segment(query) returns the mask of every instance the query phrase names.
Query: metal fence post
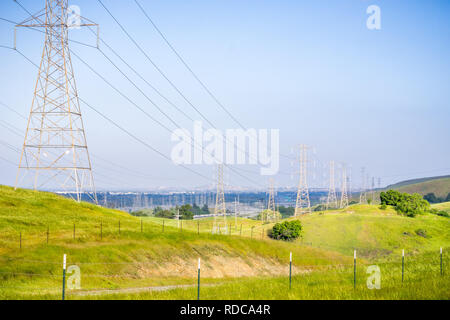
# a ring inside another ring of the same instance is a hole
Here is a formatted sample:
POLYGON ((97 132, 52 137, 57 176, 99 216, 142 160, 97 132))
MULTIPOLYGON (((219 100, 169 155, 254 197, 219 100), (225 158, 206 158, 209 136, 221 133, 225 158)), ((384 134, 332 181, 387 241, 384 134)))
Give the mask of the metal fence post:
POLYGON ((197 296, 197 300, 200 300, 200 275, 201 261, 199 257, 198 259, 198 285, 197 296))
POLYGON ((356 250, 354 250, 354 290, 356 287, 356 250))
POLYGON ((404 281, 404 249, 402 249, 402 284, 404 281))
POLYGON ((292 252, 290 252, 290 258, 289 273, 289 289, 291 289, 291 285, 292 281, 291 277, 292 275, 292 252))
POLYGON ((65 300, 65 286, 66 270, 66 254, 64 254, 63 259, 63 275, 62 292, 62 300, 65 300))

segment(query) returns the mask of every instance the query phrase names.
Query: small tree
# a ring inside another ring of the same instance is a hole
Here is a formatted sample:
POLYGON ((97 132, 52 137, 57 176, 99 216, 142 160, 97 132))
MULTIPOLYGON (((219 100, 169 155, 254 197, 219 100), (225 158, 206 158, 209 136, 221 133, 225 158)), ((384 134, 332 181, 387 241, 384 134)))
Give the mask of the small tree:
POLYGON ((189 220, 193 219, 194 214, 192 211, 192 206, 189 204, 185 204, 178 208, 179 207, 175 208, 178 210, 179 209, 180 218, 184 220, 189 220))
POLYGON ((276 223, 273 227, 271 231, 269 232, 269 236, 274 239, 288 241, 292 241, 296 239, 301 236, 302 232, 302 226, 300 221, 298 220, 293 220, 291 221, 285 221, 281 223, 276 223))

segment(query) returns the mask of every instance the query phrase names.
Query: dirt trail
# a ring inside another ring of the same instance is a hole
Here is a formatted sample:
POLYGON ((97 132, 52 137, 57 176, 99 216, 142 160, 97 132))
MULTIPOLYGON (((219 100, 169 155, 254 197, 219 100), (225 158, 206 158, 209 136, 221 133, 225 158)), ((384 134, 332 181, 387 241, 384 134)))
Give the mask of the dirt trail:
MULTIPOLYGON (((197 284, 187 284, 183 285, 179 285, 157 286, 142 287, 134 288, 112 289, 103 289, 83 291, 73 292, 72 291, 71 295, 85 296, 98 295, 112 294, 127 293, 137 293, 151 291, 164 291, 182 288, 188 288, 197 286, 197 284)), ((202 287, 207 287, 217 285, 221 283, 216 283, 214 284, 203 284, 202 287)))

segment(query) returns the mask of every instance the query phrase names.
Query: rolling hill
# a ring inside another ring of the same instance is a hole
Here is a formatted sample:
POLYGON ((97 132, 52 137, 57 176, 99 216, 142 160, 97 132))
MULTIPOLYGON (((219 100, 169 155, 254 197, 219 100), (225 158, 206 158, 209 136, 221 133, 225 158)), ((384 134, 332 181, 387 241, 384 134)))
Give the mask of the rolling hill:
POLYGON ((412 193, 418 193, 422 195, 429 193, 434 193, 438 197, 446 197, 450 192, 450 176, 441 176, 437 177, 433 177, 416 179, 403 181, 386 187, 385 190, 393 189, 397 190, 401 192, 412 193))
MULTIPOLYGON (((176 221, 151 218, 142 220, 120 211, 108 209, 86 203, 78 203, 51 193, 18 190, 0 185, 0 299, 21 299, 25 298, 60 299, 62 256, 67 253, 68 265, 80 266, 83 289, 71 291, 67 298, 76 299, 94 298, 187 299, 195 298, 192 287, 196 282, 198 257, 202 259, 202 282, 205 286, 202 292, 209 298, 244 298, 268 299, 288 297, 293 299, 312 298, 341 298, 370 297, 367 292, 352 291, 353 248, 358 251, 358 274, 364 275, 366 262, 389 266, 390 273, 385 275, 385 280, 392 288, 375 298, 409 298, 412 292, 423 292, 416 297, 448 298, 449 281, 439 282, 439 290, 430 290, 437 285, 438 249, 443 246, 445 253, 450 246, 450 219, 433 215, 410 218, 399 216, 391 209, 381 210, 376 206, 352 206, 346 209, 314 213, 300 217, 304 227, 304 238, 293 243, 271 240, 264 234, 273 224, 262 224, 256 220, 239 219, 236 227, 228 230, 230 234, 211 234, 211 220, 185 221, 178 228, 176 221), (397 284, 399 253, 404 248, 408 257, 411 286, 408 292, 397 284), (293 271, 296 290, 286 296, 285 281, 288 272, 289 252, 293 253, 293 271), (423 274, 424 267, 430 274, 423 274)), ((357 281, 363 286, 366 281, 362 278, 357 281)), ((233 224, 235 219, 228 219, 228 223, 233 224)), ((446 255, 444 263, 449 263, 446 255)))

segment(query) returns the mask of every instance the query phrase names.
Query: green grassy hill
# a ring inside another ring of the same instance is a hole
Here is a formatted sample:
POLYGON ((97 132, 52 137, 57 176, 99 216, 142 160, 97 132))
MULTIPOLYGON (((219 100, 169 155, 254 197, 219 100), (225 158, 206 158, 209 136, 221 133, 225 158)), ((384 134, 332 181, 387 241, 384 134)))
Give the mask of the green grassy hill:
POLYGON ((315 213, 303 216, 301 220, 306 231, 303 242, 325 249, 339 252, 350 256, 354 248, 358 250, 360 256, 370 260, 399 255, 403 249, 411 253, 416 253, 437 250, 441 247, 450 246, 450 219, 429 214, 410 218, 398 215, 392 208, 382 210, 376 205, 354 205, 345 209, 315 213))
POLYGON ((446 197, 450 191, 450 176, 441 176, 439 177, 424 178, 404 181, 386 187, 386 190, 393 189, 397 190, 401 192, 412 193, 418 193, 422 195, 429 193, 434 193, 438 197, 446 197))
POLYGON ((62 257, 67 253, 68 263, 80 266, 83 276, 84 290, 193 283, 197 272, 197 258, 202 258, 204 282, 213 282, 220 279, 240 277, 273 276, 284 273, 291 250, 296 258, 296 264, 314 266, 349 263, 350 259, 340 254, 317 248, 296 246, 284 242, 252 239, 235 235, 214 235, 207 231, 199 233, 185 229, 181 230, 166 224, 163 229, 161 224, 139 219, 123 212, 102 208, 88 203, 78 203, 54 194, 24 190, 16 190, 0 185, 0 297, 20 297, 24 294, 33 295, 51 295, 59 291, 62 257), (47 229, 49 235, 47 244, 47 229))
MULTIPOLYGON (((68 299, 93 298, 174 298, 195 299, 193 292, 197 274, 197 258, 202 258, 202 282, 206 287, 201 291, 211 299, 337 298, 358 298, 352 288, 353 248, 358 251, 358 283, 364 288, 365 263, 375 263, 385 266, 390 271, 384 278, 391 289, 378 294, 373 294, 373 298, 410 298, 413 291, 417 298, 449 298, 450 286, 448 276, 436 291, 439 262, 437 252, 441 245, 445 253, 450 246, 449 229, 450 219, 431 215, 412 218, 397 216, 392 209, 383 211, 374 206, 352 206, 344 210, 320 212, 301 217, 304 227, 304 239, 289 243, 267 239, 266 231, 273 225, 247 219, 227 219, 228 229, 221 234, 211 234, 212 219, 179 222, 154 218, 139 219, 123 212, 99 207, 91 204, 78 203, 51 193, 16 190, 0 185, 0 299, 40 298, 59 299, 61 290, 62 255, 67 253, 68 265, 80 266, 82 278, 82 289, 68 292, 68 299), (398 285, 399 253, 402 248, 406 249, 410 282, 409 289, 398 285), (288 294, 285 287, 285 281, 288 271, 289 252, 293 252, 293 265, 295 290, 288 294)), ((367 293, 358 293, 360 298, 372 298, 367 293)), ((448 257, 444 256, 444 263, 448 264, 448 257)))
POLYGON ((444 202, 442 203, 432 204, 431 207, 439 210, 445 211, 449 213, 450 213, 450 202, 444 202))

